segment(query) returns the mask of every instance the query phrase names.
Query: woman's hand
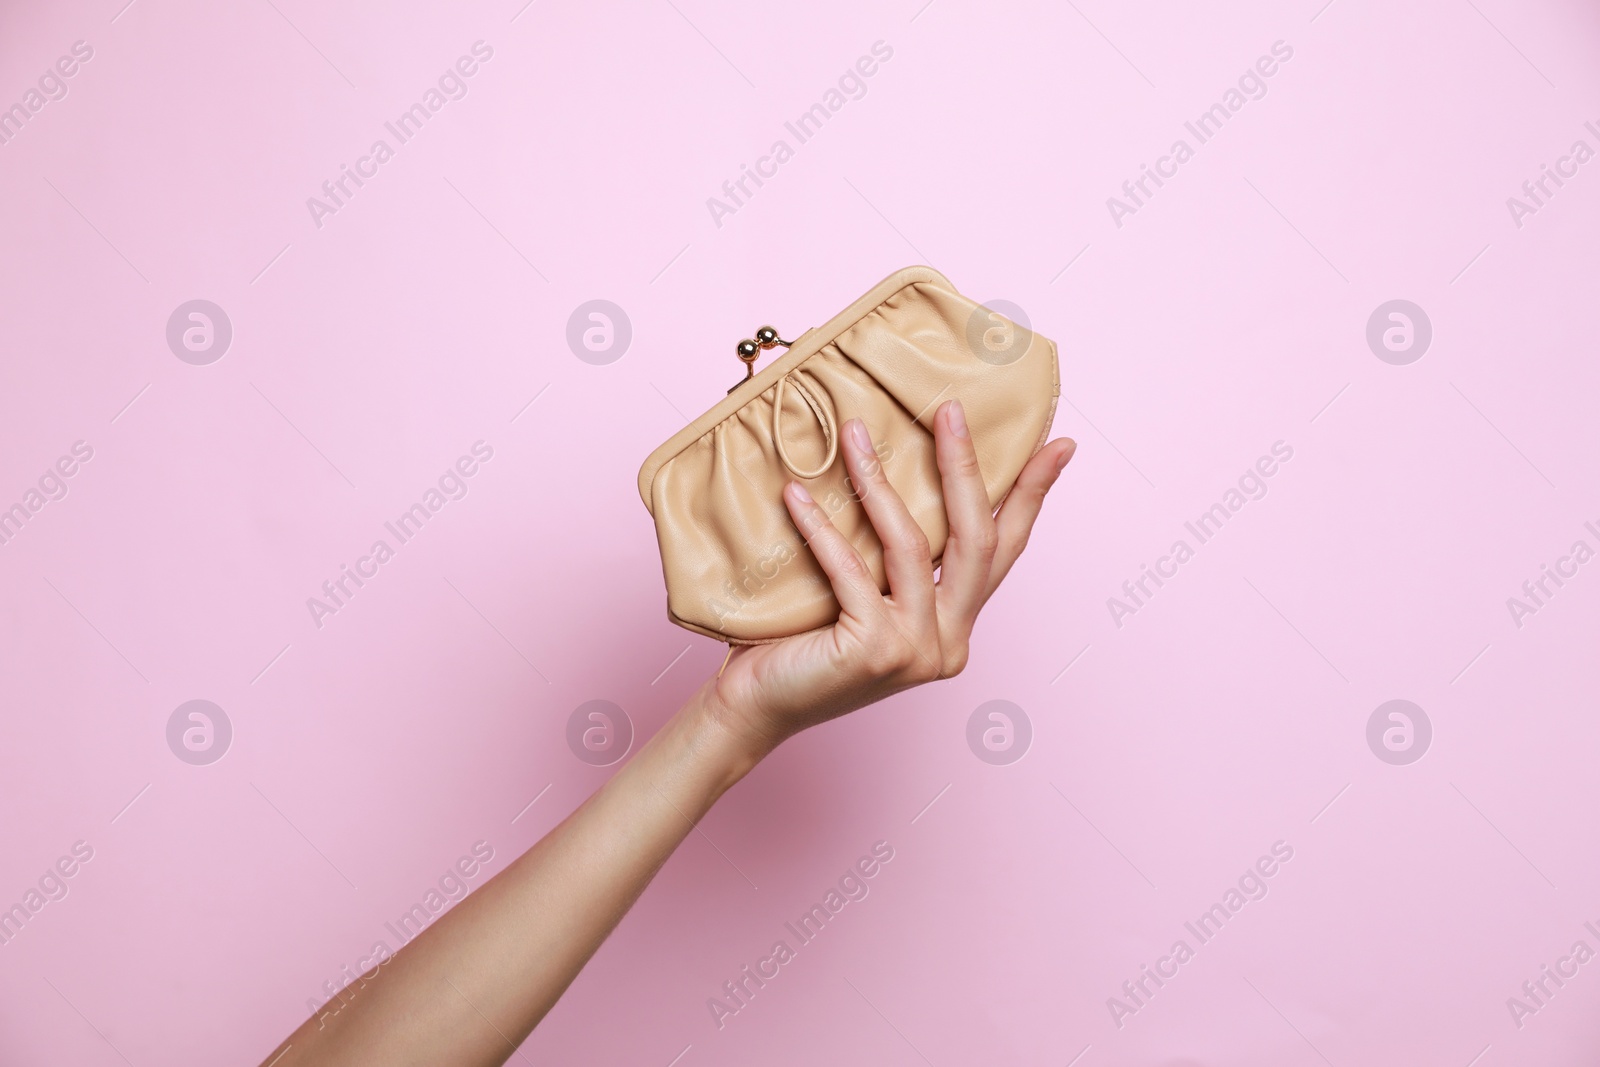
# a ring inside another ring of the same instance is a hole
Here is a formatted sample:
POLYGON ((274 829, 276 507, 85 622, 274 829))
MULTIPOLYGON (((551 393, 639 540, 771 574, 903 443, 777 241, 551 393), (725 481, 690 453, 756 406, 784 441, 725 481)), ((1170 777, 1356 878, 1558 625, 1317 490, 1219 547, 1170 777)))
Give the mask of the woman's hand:
POLYGON ((970 635, 977 615, 1022 552, 1046 494, 1076 450, 1071 439, 1057 439, 1044 446, 1023 469, 998 514, 992 512, 959 401, 949 401, 935 413, 935 442, 950 533, 935 582, 928 540, 885 475, 863 423, 853 419, 844 426, 843 447, 850 478, 883 548, 889 593, 883 596, 862 557, 797 481, 788 484, 783 497, 793 519, 831 584, 842 611, 834 626, 772 644, 741 647, 733 652, 720 676, 707 683, 701 697, 721 722, 760 756, 794 733, 914 686, 960 673, 967 661, 970 635))

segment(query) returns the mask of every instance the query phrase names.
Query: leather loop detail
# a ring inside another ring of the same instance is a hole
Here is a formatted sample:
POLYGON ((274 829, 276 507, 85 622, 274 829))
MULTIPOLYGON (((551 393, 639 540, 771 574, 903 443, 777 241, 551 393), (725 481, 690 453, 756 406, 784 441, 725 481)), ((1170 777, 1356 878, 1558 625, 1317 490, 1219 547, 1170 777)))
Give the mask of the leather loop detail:
POLYGON ((807 480, 821 476, 835 463, 838 451, 838 430, 831 404, 824 398, 817 396, 792 373, 779 379, 775 388, 773 404, 772 435, 777 454, 788 471, 798 479, 807 480), (791 385, 813 411, 824 433, 827 450, 821 465, 810 471, 803 470, 795 465, 786 451, 782 430, 783 404, 785 388, 791 385))

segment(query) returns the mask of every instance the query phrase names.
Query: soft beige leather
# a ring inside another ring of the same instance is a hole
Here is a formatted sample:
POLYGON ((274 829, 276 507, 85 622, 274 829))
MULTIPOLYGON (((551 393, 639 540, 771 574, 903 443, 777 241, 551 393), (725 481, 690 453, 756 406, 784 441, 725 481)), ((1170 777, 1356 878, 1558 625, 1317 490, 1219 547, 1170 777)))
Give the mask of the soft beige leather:
POLYGON ((881 546, 858 500, 852 497, 837 439, 845 420, 859 416, 871 433, 886 475, 927 535, 936 561, 942 554, 947 528, 932 434, 932 417, 945 400, 961 399, 992 505, 998 506, 1026 462, 1045 443, 1060 392, 1056 345, 979 306, 929 267, 911 267, 892 275, 828 323, 799 337, 789 351, 656 450, 640 470, 639 491, 656 524, 672 622, 731 644, 763 643, 832 624, 840 611, 827 581, 795 527, 780 496, 784 485, 797 476, 857 548, 886 592, 881 546))

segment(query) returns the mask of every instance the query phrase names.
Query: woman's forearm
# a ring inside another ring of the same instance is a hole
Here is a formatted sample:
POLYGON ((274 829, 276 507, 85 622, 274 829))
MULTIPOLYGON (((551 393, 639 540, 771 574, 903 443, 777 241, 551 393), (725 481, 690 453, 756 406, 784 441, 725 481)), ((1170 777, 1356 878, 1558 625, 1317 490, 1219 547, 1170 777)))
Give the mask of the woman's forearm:
POLYGON ((429 927, 391 960, 365 975, 299 1029, 273 1054, 279 1067, 301 1064, 501 1064, 546 1014, 699 819, 764 754, 759 745, 731 733, 703 693, 692 699, 604 786, 521 857, 429 927))

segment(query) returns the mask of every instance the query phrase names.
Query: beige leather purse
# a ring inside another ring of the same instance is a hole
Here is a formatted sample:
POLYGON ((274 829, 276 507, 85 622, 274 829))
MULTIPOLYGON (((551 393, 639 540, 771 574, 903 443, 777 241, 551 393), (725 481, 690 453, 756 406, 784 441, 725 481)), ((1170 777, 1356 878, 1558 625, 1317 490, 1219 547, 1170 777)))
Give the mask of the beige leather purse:
POLYGON ((1060 392, 1055 344, 960 294, 946 278, 928 267, 909 267, 887 278, 827 323, 785 343, 770 326, 737 346, 748 375, 722 400, 652 453, 638 475, 639 494, 655 519, 672 622, 731 644, 765 643, 833 624, 840 611, 829 584, 790 518, 780 493, 790 479, 800 479, 868 564, 886 592, 881 545, 846 475, 838 440, 842 423, 859 416, 872 436, 884 472, 928 537, 937 564, 948 533, 932 432, 933 415, 944 401, 960 398, 991 502, 997 508, 1027 461, 1045 443, 1060 392), (757 374, 752 367, 762 348, 787 346, 787 353, 757 374))

